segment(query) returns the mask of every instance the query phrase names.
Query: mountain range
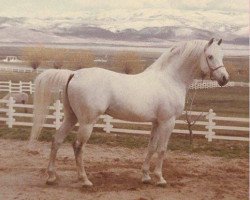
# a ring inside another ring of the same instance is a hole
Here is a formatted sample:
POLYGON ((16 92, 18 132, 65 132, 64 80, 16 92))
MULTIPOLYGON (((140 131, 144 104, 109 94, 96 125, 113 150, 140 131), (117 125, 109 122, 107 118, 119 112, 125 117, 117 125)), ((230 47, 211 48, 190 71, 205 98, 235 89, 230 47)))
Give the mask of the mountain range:
POLYGON ((204 39, 208 40, 212 37, 221 38, 227 43, 248 45, 249 41, 248 34, 248 25, 241 21, 237 22, 237 18, 242 19, 234 13, 219 13, 220 18, 215 20, 218 13, 210 13, 208 18, 206 11, 192 13, 192 16, 183 16, 178 13, 173 15, 155 11, 148 12, 144 10, 139 12, 123 14, 116 13, 116 15, 103 12, 97 13, 87 13, 80 17, 60 17, 56 18, 50 17, 46 18, 4 17, 0 17, 0 42, 7 42, 13 43, 17 42, 28 43, 111 43, 116 42, 120 43, 133 42, 149 43, 159 45, 164 44, 169 41, 173 41, 193 39, 204 39), (231 23, 230 19, 236 19, 231 23))

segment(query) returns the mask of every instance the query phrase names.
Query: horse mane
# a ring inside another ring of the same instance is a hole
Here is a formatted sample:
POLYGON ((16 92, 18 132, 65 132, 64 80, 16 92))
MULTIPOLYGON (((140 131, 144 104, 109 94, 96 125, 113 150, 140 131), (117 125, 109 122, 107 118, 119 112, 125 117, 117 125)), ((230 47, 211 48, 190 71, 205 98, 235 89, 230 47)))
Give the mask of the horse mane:
POLYGON ((197 62, 197 60, 203 52, 206 44, 207 44, 207 41, 201 40, 193 40, 191 41, 179 42, 169 48, 169 50, 164 53, 149 67, 146 69, 158 69, 160 70, 165 69, 169 67, 175 66, 179 66, 185 63, 188 64, 193 64, 189 62, 197 62))

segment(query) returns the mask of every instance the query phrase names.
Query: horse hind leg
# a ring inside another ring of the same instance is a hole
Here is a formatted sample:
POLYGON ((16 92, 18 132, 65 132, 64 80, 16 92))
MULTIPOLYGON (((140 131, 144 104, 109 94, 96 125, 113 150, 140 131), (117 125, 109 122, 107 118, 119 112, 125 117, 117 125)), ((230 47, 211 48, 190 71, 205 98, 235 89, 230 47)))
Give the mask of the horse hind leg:
POLYGON ((88 178, 85 170, 82 156, 83 152, 83 148, 87 142, 91 134, 93 129, 94 123, 90 123, 92 124, 80 124, 80 126, 78 132, 76 141, 73 144, 73 148, 75 156, 76 164, 77 169, 78 179, 82 181, 82 186, 88 187, 93 185, 91 181, 88 178))
POLYGON ((74 114, 70 114, 72 115, 65 115, 63 122, 61 126, 55 135, 52 142, 50 157, 48 168, 47 167, 48 178, 46 182, 46 183, 50 185, 56 182, 57 178, 55 168, 55 161, 57 153, 57 152, 59 148, 70 131, 74 126, 76 124, 77 120, 74 114))

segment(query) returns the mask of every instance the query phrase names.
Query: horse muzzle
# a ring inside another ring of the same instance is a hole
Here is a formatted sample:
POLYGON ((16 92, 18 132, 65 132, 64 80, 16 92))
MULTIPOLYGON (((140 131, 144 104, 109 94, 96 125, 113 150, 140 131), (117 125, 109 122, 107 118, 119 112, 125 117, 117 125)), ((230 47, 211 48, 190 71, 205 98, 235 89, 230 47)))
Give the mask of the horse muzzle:
POLYGON ((223 76, 221 80, 218 80, 218 83, 221 87, 227 84, 229 80, 229 78, 225 76, 223 76))

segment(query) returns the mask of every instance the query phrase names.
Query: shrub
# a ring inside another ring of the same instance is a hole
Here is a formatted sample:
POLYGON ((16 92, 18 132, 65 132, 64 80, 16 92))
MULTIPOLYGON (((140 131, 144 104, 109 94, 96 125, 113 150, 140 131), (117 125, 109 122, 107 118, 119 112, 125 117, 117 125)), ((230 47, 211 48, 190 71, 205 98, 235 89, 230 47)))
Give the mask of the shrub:
POLYGON ((93 67, 94 65, 94 55, 91 51, 87 50, 79 50, 81 51, 72 52, 72 53, 68 55, 68 59, 67 59, 69 64, 68 64, 70 68, 75 69, 79 69, 89 67, 93 67))
POLYGON ((41 64, 44 58, 44 56, 45 48, 43 47, 26 47, 25 49, 24 47, 22 58, 26 61, 28 65, 34 69, 37 69, 41 64))
POLYGON ((64 65, 67 60, 68 55, 68 51, 65 49, 46 49, 47 57, 46 55, 46 60, 50 62, 51 62, 52 67, 56 69, 61 69, 64 65))
POLYGON ((125 73, 126 74, 135 74, 141 72, 143 69, 143 64, 142 64, 140 55, 137 54, 139 53, 133 52, 120 52, 114 56, 112 65, 113 65, 116 67, 120 68, 121 72, 125 73))

